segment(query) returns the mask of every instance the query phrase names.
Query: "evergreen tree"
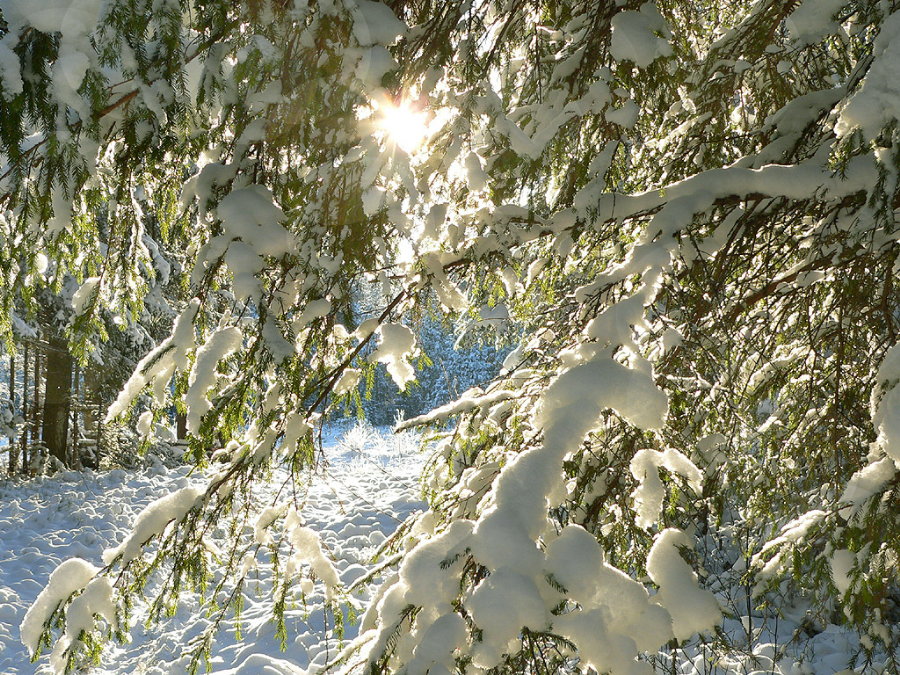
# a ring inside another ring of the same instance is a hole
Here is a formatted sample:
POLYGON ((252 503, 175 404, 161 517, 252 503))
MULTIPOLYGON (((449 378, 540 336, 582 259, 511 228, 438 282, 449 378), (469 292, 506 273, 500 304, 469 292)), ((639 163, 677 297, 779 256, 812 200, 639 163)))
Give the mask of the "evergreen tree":
MULTIPOLYGON (((378 360, 401 389, 413 380, 417 338, 403 323, 435 294, 446 313, 487 324, 508 313, 526 335, 491 385, 404 425, 437 424, 442 439, 427 482, 431 507, 409 531, 398 575, 382 589, 342 665, 379 672, 556 672, 565 668, 647 673, 659 648, 714 631, 723 610, 709 589, 735 601, 778 603, 801 592, 866 633, 868 649, 894 645, 888 614, 897 582, 896 465, 900 462, 897 244, 900 13, 894 0, 739 0, 729 3, 619 0, 243 0, 59 0, 51 10, 14 0, 3 3, 4 35, 0 42, 0 117, 3 307, 33 300, 38 252, 52 255, 60 274, 88 269, 98 298, 72 333, 89 329, 102 304, 123 315, 140 311, 146 285, 138 267, 152 256, 142 239, 146 211, 194 262, 186 301, 167 338, 144 357, 107 415, 114 420, 148 387, 159 416, 173 403, 184 408, 193 458, 202 465, 215 450, 206 489, 185 488, 154 504, 100 570, 73 561, 66 571, 84 583, 50 584, 22 633, 33 651, 64 621, 51 658, 62 669, 96 653, 100 632, 122 628, 130 596, 160 574, 157 617, 184 587, 206 590, 211 603, 240 596, 244 555, 262 545, 236 525, 226 578, 207 587, 211 553, 202 540, 219 523, 254 519, 252 485, 277 464, 290 465, 298 482, 315 458, 313 431, 323 415, 353 393, 367 364, 378 360), (352 290, 376 283, 382 298, 374 320, 356 315, 352 290)), ((306 569, 330 585, 334 574, 287 501, 256 522, 282 538, 271 550, 278 574, 306 569)), ((272 602, 277 622, 293 590, 288 573, 272 602)), ((202 636, 197 663, 213 638, 202 636)))

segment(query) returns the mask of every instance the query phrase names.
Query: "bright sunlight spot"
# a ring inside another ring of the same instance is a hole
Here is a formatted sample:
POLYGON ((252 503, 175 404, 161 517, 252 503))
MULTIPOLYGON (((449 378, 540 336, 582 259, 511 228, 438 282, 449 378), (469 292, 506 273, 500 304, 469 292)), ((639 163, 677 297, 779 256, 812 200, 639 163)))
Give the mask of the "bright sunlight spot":
POLYGON ((387 103, 381 106, 378 111, 378 124, 387 134, 390 140, 407 153, 411 153, 418 149, 425 140, 428 132, 428 123, 427 114, 407 101, 402 101, 398 104, 387 103))

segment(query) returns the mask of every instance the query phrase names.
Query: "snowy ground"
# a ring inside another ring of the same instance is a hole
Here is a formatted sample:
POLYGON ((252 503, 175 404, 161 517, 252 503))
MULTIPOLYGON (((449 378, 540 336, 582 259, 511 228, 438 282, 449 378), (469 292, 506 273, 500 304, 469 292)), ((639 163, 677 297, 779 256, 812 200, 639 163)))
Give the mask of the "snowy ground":
MULTIPOLYGON (((117 470, 93 474, 71 472, 24 482, 0 481, 0 674, 22 675, 47 672, 46 663, 32 664, 19 640, 19 623, 58 562, 77 555, 99 566, 102 550, 123 540, 139 510, 159 496, 190 483, 187 467, 168 469, 161 465, 136 472, 117 470)), ((412 513, 422 508, 417 481, 423 458, 412 435, 393 436, 365 427, 358 427, 326 439, 327 470, 312 485, 303 514, 308 524, 319 533, 347 585, 373 567, 372 558, 381 543, 412 513)), ((242 620, 243 642, 229 629, 220 632, 213 649, 213 672, 225 675, 295 675, 334 657, 341 644, 333 632, 333 619, 322 611, 320 594, 309 595, 307 606, 287 610, 288 650, 282 652, 270 619, 269 584, 264 581, 247 589, 242 620)), ((207 626, 209 620, 197 612, 189 597, 182 602, 175 617, 147 630, 139 621, 133 630, 131 644, 110 647, 97 673, 176 675, 186 672, 185 644, 207 626)), ((353 595, 364 603, 370 590, 365 588, 353 595)), ((356 626, 346 625, 345 639, 355 635, 356 626)))
MULTIPOLYGON (((116 470, 94 474, 70 472, 24 482, 0 480, 0 675, 29 675, 48 672, 45 661, 32 665, 19 639, 19 624, 57 563, 75 555, 99 565, 102 550, 123 540, 139 510, 159 496, 190 483, 187 467, 167 468, 161 465, 139 471, 116 470)), ((313 483, 302 515, 320 534, 346 585, 372 569, 375 551, 406 517, 422 508, 417 480, 424 460, 413 435, 394 436, 365 426, 335 432, 325 442, 329 467, 313 483)), ((857 637, 831 624, 806 629, 802 608, 782 608, 782 617, 726 618, 722 627, 736 649, 731 659, 695 643, 674 653, 674 665, 661 653, 656 664, 656 672, 701 674, 723 673, 805 675, 890 672, 882 668, 862 667, 846 670, 860 650, 857 637)), ((219 634, 213 649, 212 671, 218 675, 302 675, 331 660, 341 647, 330 614, 323 613, 320 589, 308 596, 308 605, 292 607, 286 612, 289 636, 286 651, 282 652, 270 616, 271 586, 261 564, 261 581, 246 588, 241 641, 235 635, 231 623, 219 634)), ((180 675, 186 672, 185 646, 207 626, 211 620, 199 613, 194 598, 184 598, 175 616, 150 629, 137 622, 128 645, 110 647, 95 675, 180 675)), ((373 587, 364 586, 352 596, 364 606, 373 587)), ((355 635, 357 626, 347 623, 345 641, 355 635)), ((267 490, 261 489, 260 504, 266 502, 267 490)), ((737 609, 744 603, 732 601, 729 605, 737 609)))

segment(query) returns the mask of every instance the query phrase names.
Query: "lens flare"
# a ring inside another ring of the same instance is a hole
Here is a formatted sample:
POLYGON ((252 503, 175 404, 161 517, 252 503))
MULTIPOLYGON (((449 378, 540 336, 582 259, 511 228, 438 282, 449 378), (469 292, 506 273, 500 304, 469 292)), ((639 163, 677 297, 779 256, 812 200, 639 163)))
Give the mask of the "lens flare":
POLYGON ((379 125, 386 133, 389 139, 400 148, 410 154, 417 150, 424 142, 428 134, 428 121, 426 113, 405 101, 395 104, 389 103, 379 108, 379 125))

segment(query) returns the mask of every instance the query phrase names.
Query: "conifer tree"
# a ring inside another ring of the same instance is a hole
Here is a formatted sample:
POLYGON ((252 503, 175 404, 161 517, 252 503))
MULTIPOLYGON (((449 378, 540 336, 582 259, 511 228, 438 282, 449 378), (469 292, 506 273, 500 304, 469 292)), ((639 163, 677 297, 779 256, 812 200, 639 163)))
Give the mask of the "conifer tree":
MULTIPOLYGON (((185 488, 157 502, 99 570, 73 561, 67 570, 84 582, 35 606, 22 636, 35 652, 65 622, 51 657, 61 670, 96 652, 102 634, 124 629, 129 598, 158 574, 157 617, 186 586, 206 590, 210 603, 240 595, 243 556, 262 545, 236 526, 226 577, 207 588, 211 554, 202 539, 218 522, 249 520, 277 535, 272 558, 279 573, 308 570, 329 586, 336 577, 289 500, 254 522, 253 485, 277 465, 289 466, 298 482, 314 459, 313 430, 360 382, 365 359, 383 362, 399 388, 412 381, 418 344, 404 321, 435 294, 446 313, 482 323, 506 313, 526 334, 494 382, 403 426, 435 425, 439 448, 426 482, 431 508, 407 531, 400 568, 362 620, 360 637, 336 666, 375 672, 649 672, 658 649, 714 632, 731 598, 775 605, 801 592, 866 633, 868 649, 894 645, 885 618, 897 584, 896 466, 900 462, 897 244, 900 13, 894 0, 742 0, 726 3, 667 0, 242 0, 57 0, 51 10, 9 0, 0 47, 2 249, 4 328, 14 301, 33 301, 37 252, 48 251, 61 274, 89 268, 97 301, 73 330, 88 332, 101 304, 124 316, 141 310, 144 282, 137 265, 151 256, 142 237, 146 213, 193 259, 189 287, 169 337, 144 357, 107 416, 125 416, 137 396, 150 389, 159 416, 175 396, 186 415, 193 459, 208 468, 205 489, 185 488), (382 292, 379 312, 367 318, 354 313, 353 289, 368 284, 382 292), (106 247, 95 246, 100 226, 107 228, 106 247)), ((277 622, 294 591, 287 574, 272 601, 277 622)), ((197 663, 213 639, 202 637, 197 663)))

